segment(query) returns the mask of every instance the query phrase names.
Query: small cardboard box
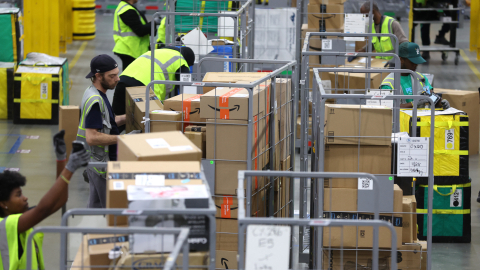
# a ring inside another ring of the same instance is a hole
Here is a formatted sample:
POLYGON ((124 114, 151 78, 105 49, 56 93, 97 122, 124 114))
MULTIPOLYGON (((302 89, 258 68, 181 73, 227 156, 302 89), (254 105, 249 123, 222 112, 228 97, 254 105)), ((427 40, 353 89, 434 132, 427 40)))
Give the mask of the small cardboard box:
MULTIPOLYGON (((385 146, 361 145, 359 150, 359 145, 341 145, 330 144, 325 145, 324 168, 326 172, 365 172, 373 174, 391 174, 391 146, 389 145, 385 146)), ((337 178, 325 180, 324 187, 343 188, 349 188, 358 189, 358 181, 354 178, 337 178)))
POLYGON ((59 106, 59 130, 65 130, 64 140, 66 145, 67 160, 72 151, 72 141, 76 140, 79 123, 80 115, 80 110, 79 106, 69 105, 65 106, 59 106))
POLYGON ((336 4, 320 5, 309 3, 308 6, 308 28, 312 28, 318 30, 314 32, 329 31, 335 29, 344 29, 344 6, 336 4))
POLYGON ((200 100, 201 94, 185 94, 181 95, 177 95, 164 101, 164 106, 165 110, 178 111, 183 112, 183 120, 186 122, 194 122, 192 123, 201 122, 205 122, 205 119, 200 118, 200 100))
POLYGON ((410 234, 412 235, 413 241, 416 241, 417 239, 417 225, 416 227, 417 221, 417 216, 416 212, 417 206, 417 202, 415 196, 416 195, 411 195, 407 196, 404 196, 403 199, 410 199, 411 201, 411 207, 412 211, 411 220, 410 225, 411 223, 410 230, 411 230, 410 234))
POLYGON ((414 241, 422 246, 421 261, 421 270, 427 270, 427 251, 428 249, 427 245, 427 241, 419 241, 418 239, 414 241))
POLYGON ((392 109, 385 106, 370 106, 350 105, 326 104, 325 112, 326 120, 325 126, 326 144, 349 144, 358 145, 359 143, 363 145, 391 145, 392 115, 392 109), (355 137, 342 137, 340 136, 357 136, 355 137))
MULTIPOLYGON (((141 86, 139 87, 127 87, 126 90, 126 113, 133 113, 135 110, 135 103, 138 102, 145 102, 146 87, 145 86, 141 86)), ((163 109, 163 105, 158 99, 158 98, 151 89, 149 95, 149 100, 160 107, 160 109, 163 109)))
MULTIPOLYGON (((116 269, 163 269, 163 267, 168 258, 169 253, 150 254, 132 254, 125 250, 116 265, 116 269)), ((187 269, 192 270, 199 270, 203 269, 209 265, 208 260, 209 256, 209 252, 189 252, 188 254, 190 267, 187 269)), ((178 267, 182 267, 183 263, 183 253, 180 253, 176 259, 176 263, 178 267)))
POLYGON ((237 252, 237 251, 216 250, 216 264, 215 269, 238 269, 237 252))
MULTIPOLYGON (((213 119, 215 118, 219 119, 238 120, 248 120, 249 90, 242 88, 227 88, 218 87, 215 91, 211 91, 201 96, 200 101, 200 114, 201 118, 213 119)), ((265 93, 261 93, 261 89, 258 88, 253 91, 253 116, 265 111, 265 93)))
POLYGON ((120 135, 118 138, 118 161, 201 161, 202 153, 200 149, 194 144, 180 131, 171 131, 167 132, 162 132, 141 134, 129 135, 120 135))
MULTIPOLYGON (((339 250, 332 251, 324 250, 323 255, 323 265, 322 269, 340 270, 341 269, 361 269, 371 269, 372 252, 368 250, 346 251, 337 251, 339 250), (343 255, 343 263, 341 260, 343 255)), ((420 244, 411 243, 409 244, 405 244, 398 248, 397 253, 397 268, 402 269, 420 270, 422 249, 420 244), (398 260, 399 257, 402 260, 398 260)), ((379 269, 386 270, 390 269, 391 261, 391 253, 388 251, 379 251, 379 269)))
MULTIPOLYGON (((339 89, 365 89, 366 75, 365 73, 355 73, 339 72, 335 73, 330 71, 330 77, 333 82, 337 82, 336 87, 339 89)), ((380 69, 378 73, 370 73, 370 89, 378 89, 380 86, 384 78, 385 78, 390 74, 389 70, 384 67, 388 60, 372 58, 370 67, 380 69)), ((352 66, 356 68, 365 68, 365 58, 358 58, 343 66, 339 66, 339 68, 352 68, 352 66)), ((335 87, 335 86, 332 82, 332 86, 335 87)))
POLYGON ((205 152, 206 150, 203 138, 205 136, 201 133, 203 132, 191 132, 188 131, 184 132, 184 135, 194 143, 198 148, 202 150, 202 158, 205 158, 206 152, 205 152))
POLYGON ((89 234, 86 235, 88 246, 88 251, 90 263, 91 266, 106 266, 103 268, 94 268, 97 269, 103 269, 108 270, 112 260, 109 259, 109 254, 110 250, 117 246, 124 246, 128 247, 129 244, 127 235, 111 235, 89 234))
POLYGON ((442 98, 447 100, 453 108, 463 111, 468 114, 469 120, 469 155, 475 155, 479 153, 479 133, 480 125, 479 121, 480 117, 479 98, 479 92, 477 91, 456 90, 435 88, 434 91, 442 94, 442 98))
POLYGON ((403 201, 403 211, 402 209, 403 215, 402 213, 403 219, 403 223, 402 242, 405 243, 412 243, 415 239, 416 241, 416 235, 412 235, 412 226, 414 226, 413 221, 413 204, 411 199, 409 198, 405 198, 404 196, 403 201))
MULTIPOLYGON (((235 83, 241 81, 249 82, 253 82, 261 79, 267 76, 267 73, 259 72, 209 72, 205 74, 205 75, 202 81, 205 82, 210 82, 231 83, 235 83)), ((214 87, 203 87, 203 92, 204 94, 214 89, 214 87)))
MULTIPOLYGON (((148 174, 155 175, 164 179, 164 184, 168 186, 175 185, 199 185, 203 184, 202 180, 198 178, 201 171, 200 162, 196 161, 186 161, 180 162, 172 161, 150 162, 125 162, 109 162, 107 170, 107 197, 106 208, 128 208, 127 190, 128 186, 136 184, 137 175, 143 175, 148 174)), ((126 216, 119 216, 115 218, 114 216, 108 216, 108 225, 111 226, 128 224, 126 216)))

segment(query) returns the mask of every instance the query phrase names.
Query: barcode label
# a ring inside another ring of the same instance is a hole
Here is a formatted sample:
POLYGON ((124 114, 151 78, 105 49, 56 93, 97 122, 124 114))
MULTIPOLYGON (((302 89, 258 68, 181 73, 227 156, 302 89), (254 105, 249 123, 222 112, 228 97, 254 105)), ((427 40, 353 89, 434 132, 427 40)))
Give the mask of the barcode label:
POLYGON ((183 82, 191 82, 191 74, 180 74, 180 81, 183 82))
POLYGON ((40 86, 41 93, 40 94, 40 99, 48 99, 48 83, 41 83, 40 86))
POLYGON ((332 40, 330 39, 323 39, 322 42, 322 49, 325 50, 332 50, 332 40))
POLYGON ((364 178, 358 178, 358 189, 361 190, 373 190, 373 181, 372 179, 364 178))
POLYGON ((124 184, 124 182, 120 181, 114 181, 113 184, 113 189, 116 190, 123 190, 125 189, 124 184))

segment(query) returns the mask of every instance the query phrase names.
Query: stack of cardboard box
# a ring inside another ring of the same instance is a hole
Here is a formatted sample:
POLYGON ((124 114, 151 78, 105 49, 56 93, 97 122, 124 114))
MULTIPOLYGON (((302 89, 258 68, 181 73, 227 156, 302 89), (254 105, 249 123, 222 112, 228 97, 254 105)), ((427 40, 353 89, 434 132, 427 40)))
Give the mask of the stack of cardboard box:
MULTIPOLYGON (((338 73, 330 72, 330 78, 333 83, 332 86, 341 89, 365 89, 366 75, 365 73, 338 73)), ((383 81, 390 73, 389 69, 385 69, 385 65, 386 65, 388 61, 384 59, 371 58, 371 67, 376 69, 380 69, 378 73, 370 73, 370 85, 371 89, 378 89, 383 81)), ((355 59, 349 63, 344 66, 339 66, 339 68, 343 68, 347 67, 352 68, 366 68, 366 58, 364 57, 355 59)))

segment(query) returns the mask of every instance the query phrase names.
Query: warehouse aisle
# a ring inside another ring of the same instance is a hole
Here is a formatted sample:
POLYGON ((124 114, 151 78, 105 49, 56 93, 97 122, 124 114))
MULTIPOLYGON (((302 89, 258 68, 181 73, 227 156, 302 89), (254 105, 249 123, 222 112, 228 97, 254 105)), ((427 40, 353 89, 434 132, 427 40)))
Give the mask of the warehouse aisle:
MULTIPOLYGON (((29 198, 30 205, 35 205, 53 184, 55 176, 55 159, 51 139, 57 130, 57 126, 21 125, 13 125, 11 121, 1 120, 0 128, 0 167, 13 168, 19 168, 21 173, 27 177, 28 181, 23 191, 29 198), (15 153, 17 150, 30 150, 29 153, 15 153), (30 138, 25 136, 40 136, 30 138)), ((472 244, 434 244, 434 269, 477 269, 480 264, 480 205, 476 201, 477 194, 480 189, 479 176, 479 155, 470 158, 470 172, 472 180, 472 244)), ((68 53, 63 56, 68 57, 71 66, 70 75, 73 85, 70 96, 71 105, 79 105, 84 91, 90 84, 89 80, 85 79, 85 75, 89 72, 89 63, 94 56, 104 53, 114 56, 111 51, 113 47, 112 30, 113 16, 104 15, 97 15, 97 35, 95 40, 85 42, 77 41, 68 46, 68 53)), ((434 87, 475 90, 480 86, 480 79, 462 57, 458 66, 453 65, 453 55, 450 56, 446 63, 442 63, 439 53, 434 53, 429 64, 420 67, 419 72, 435 73, 434 87)), ((70 197, 66 208, 78 208, 86 206, 88 195, 88 186, 83 180, 81 174, 77 172, 72 179, 70 186, 70 197)), ((59 261, 59 235, 45 235, 44 250, 47 269, 57 269, 59 261)), ((76 217, 70 222, 73 226, 96 227, 105 226, 104 218, 88 218, 76 217)), ((462 48, 468 48, 468 23, 465 28, 459 30, 458 44, 462 48)), ((55 226, 60 225, 60 211, 43 222, 38 226, 55 226)), ((465 49, 465 55, 470 58, 476 69, 480 69, 480 63, 474 61, 474 55, 465 49)), ((70 246, 79 247, 79 237, 71 238, 70 246)), ((73 258, 76 248, 70 250, 69 258, 73 258)), ((436 25, 431 32, 433 36, 437 31, 436 25)), ((108 95, 111 100, 113 95, 112 90, 108 95)), ((298 200, 298 187, 296 191, 298 200)), ((121 61, 115 56, 116 61, 121 61)), ((406 28, 405 23, 401 24, 406 28)))

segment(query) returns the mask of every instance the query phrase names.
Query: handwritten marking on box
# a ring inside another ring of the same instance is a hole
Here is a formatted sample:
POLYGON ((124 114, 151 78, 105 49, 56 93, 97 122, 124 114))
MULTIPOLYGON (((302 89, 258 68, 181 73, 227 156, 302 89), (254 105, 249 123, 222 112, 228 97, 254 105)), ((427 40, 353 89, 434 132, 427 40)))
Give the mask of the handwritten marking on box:
POLYGON ((280 270, 287 270, 289 266, 289 249, 291 237, 291 226, 282 226, 250 225, 247 229, 246 269, 280 270))
POLYGON ((414 177, 415 176, 427 177, 429 168, 429 138, 423 137, 400 137, 398 143, 398 152, 397 165, 398 171, 397 175, 400 176, 414 177))

